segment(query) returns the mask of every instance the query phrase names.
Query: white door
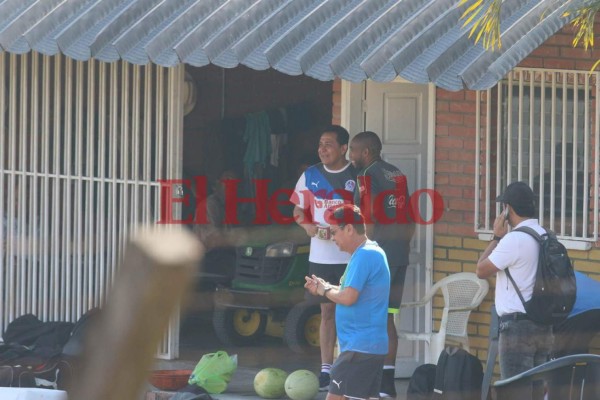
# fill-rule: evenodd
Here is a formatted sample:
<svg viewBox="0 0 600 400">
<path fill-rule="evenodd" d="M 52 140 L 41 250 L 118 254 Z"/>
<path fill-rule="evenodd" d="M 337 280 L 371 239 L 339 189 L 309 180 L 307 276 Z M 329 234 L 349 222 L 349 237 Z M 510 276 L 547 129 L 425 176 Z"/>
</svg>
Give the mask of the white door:
<svg viewBox="0 0 600 400">
<path fill-rule="evenodd" d="M 399 82 L 385 83 L 367 82 L 363 94 L 364 129 L 373 131 L 380 135 L 383 145 L 382 158 L 395 165 L 407 176 L 409 190 L 413 195 L 419 189 L 433 189 L 433 124 L 430 120 L 433 114 L 433 103 L 434 91 L 432 86 Z M 407 273 L 403 297 L 403 301 L 413 301 L 422 297 L 431 281 L 431 273 L 430 269 L 432 253 L 432 225 L 417 224 L 414 238 L 411 244 L 410 264 Z M 396 365 L 396 377 L 409 377 L 417 366 L 424 363 L 426 349 L 423 343 L 408 341 L 400 341 Z M 427 331 L 431 329 L 431 309 L 421 309 L 414 311 L 403 311 L 397 322 L 399 329 L 413 331 Z M 427 195 L 420 195 L 419 200 L 419 208 L 423 221 L 431 221 L 431 202 Z M 359 132 L 353 127 L 350 132 L 355 133 Z"/>
</svg>

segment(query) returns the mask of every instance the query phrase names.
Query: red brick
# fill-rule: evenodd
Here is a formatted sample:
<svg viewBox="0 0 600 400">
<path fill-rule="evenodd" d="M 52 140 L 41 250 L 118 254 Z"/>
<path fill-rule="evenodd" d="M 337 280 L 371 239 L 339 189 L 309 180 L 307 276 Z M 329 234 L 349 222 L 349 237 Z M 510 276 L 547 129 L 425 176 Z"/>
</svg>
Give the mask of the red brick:
<svg viewBox="0 0 600 400">
<path fill-rule="evenodd" d="M 573 37 L 573 33 L 572 28 L 567 26 L 560 31 L 560 33 L 556 34 L 547 40 L 544 44 L 550 45 L 554 45 L 568 47 L 572 47 Z"/>
<path fill-rule="evenodd" d="M 461 102 L 455 101 L 457 102 L 451 102 L 449 107 L 451 112 L 466 113 L 472 113 L 474 112 L 476 108 L 476 104 L 472 102 Z"/>
<path fill-rule="evenodd" d="M 476 91 L 472 90 L 467 90 L 463 92 L 465 93 L 465 99 L 472 102 L 475 102 L 477 98 Z"/>
<path fill-rule="evenodd" d="M 452 210 L 459 210 L 464 211 L 473 210 L 474 206 L 473 202 L 472 200 L 458 199 L 450 199 L 447 203 L 449 209 Z"/>
<path fill-rule="evenodd" d="M 464 91 L 453 92 L 438 88 L 436 92 L 436 99 L 439 100 L 464 100 L 465 98 Z"/>
<path fill-rule="evenodd" d="M 465 140 L 464 142 L 464 146 L 463 146 L 465 150 L 476 150 L 476 145 L 477 143 L 475 139 L 473 137 L 473 140 Z"/>
<path fill-rule="evenodd" d="M 473 137 L 474 135 L 475 137 L 475 131 L 474 127 L 476 127 L 477 126 L 476 121 L 476 116 L 474 111 L 472 114 L 465 114 L 464 117 L 464 126 L 471 127 Z"/>
<path fill-rule="evenodd" d="M 463 189 L 459 187 L 450 186 L 442 185 L 438 185 L 437 187 L 436 185 L 436 190 L 441 194 L 443 198 L 455 197 L 456 198 L 462 198 L 463 196 Z"/>
<path fill-rule="evenodd" d="M 461 114 L 443 113 L 437 113 L 436 118 L 436 124 L 440 125 L 443 124 L 455 125 L 459 125 L 463 124 L 463 115 Z"/>
<path fill-rule="evenodd" d="M 468 162 L 464 165 L 463 170 L 464 173 L 466 174 L 470 174 L 474 175 L 475 173 L 475 169 L 476 167 L 474 161 L 474 156 L 473 154 L 472 162 Z"/>
<path fill-rule="evenodd" d="M 463 215 L 463 222 L 471 226 L 473 226 L 475 217 L 473 211 L 468 211 L 470 212 L 464 212 Z"/>
<path fill-rule="evenodd" d="M 449 224 L 446 229 L 447 229 L 447 234 L 450 234 L 458 236 L 475 237 L 476 237 L 473 226 L 472 225 L 458 224 Z"/>
<path fill-rule="evenodd" d="M 332 99 L 334 105 L 341 105 L 341 93 L 339 92 L 333 92 Z"/>
<path fill-rule="evenodd" d="M 447 234 L 448 232 L 448 224 L 447 224 L 443 222 L 436 222 L 438 223 L 434 224 L 434 234 L 441 234 L 439 235 Z"/>
<path fill-rule="evenodd" d="M 464 222 L 463 212 L 459 211 L 448 211 L 444 212 L 440 221 L 452 223 L 460 223 Z"/>
<path fill-rule="evenodd" d="M 462 165 L 458 164 L 454 162 L 445 161 L 441 161 L 436 163 L 436 171 L 440 172 L 457 173 L 462 173 Z"/>
<path fill-rule="evenodd" d="M 466 123 L 465 125 L 461 125 L 451 126 L 448 127 L 448 135 L 452 137 L 455 137 L 470 138 L 475 136 L 475 131 L 474 127 L 466 126 Z"/>
<path fill-rule="evenodd" d="M 475 180 L 474 177 L 470 176 L 460 175 L 452 175 L 448 178 L 450 178 L 450 183 L 451 185 L 460 186 L 466 186 L 470 187 L 474 185 Z"/>
<path fill-rule="evenodd" d="M 529 57 L 557 57 L 561 55 L 563 55 L 559 52 L 563 49 L 557 46 L 541 46 L 533 51 L 530 55 Z"/>
<path fill-rule="evenodd" d="M 436 149 L 442 148 L 447 149 L 461 149 L 463 146 L 463 140 L 455 137 L 450 136 L 448 137 L 440 137 L 436 138 L 435 145 Z"/>
<path fill-rule="evenodd" d="M 593 67 L 597 60 L 577 60 L 575 65 L 575 69 L 577 70 L 586 71 L 590 71 L 592 67 Z M 596 68 L 596 73 L 598 70 L 598 68 Z"/>
<path fill-rule="evenodd" d="M 451 102 L 440 100 L 436 102 L 436 111 L 439 112 L 449 112 L 450 110 L 450 106 Z"/>
<path fill-rule="evenodd" d="M 448 155 L 449 156 L 449 160 L 454 161 L 468 161 L 470 162 L 475 160 L 475 153 L 471 151 L 466 151 L 463 149 L 460 151 L 450 151 Z"/>
<path fill-rule="evenodd" d="M 475 191 L 474 187 L 470 187 L 466 188 L 463 188 L 463 197 L 469 199 L 474 199 L 475 197 Z"/>
<path fill-rule="evenodd" d="M 437 188 L 437 185 L 443 185 L 448 184 L 449 180 L 449 176 L 446 174 L 440 174 L 436 173 L 434 180 L 434 184 Z"/>
<path fill-rule="evenodd" d="M 520 63 L 519 62 L 518 67 L 531 68 L 542 68 L 544 64 L 543 59 L 531 58 L 527 58 Z"/>
<path fill-rule="evenodd" d="M 564 58 L 568 58 L 578 60 L 587 60 L 591 61 L 593 60 L 597 60 L 600 55 L 600 53 L 591 49 L 586 50 L 580 47 L 576 48 L 568 47 L 564 47 L 560 49 L 560 57 Z"/>
<path fill-rule="evenodd" d="M 445 161 L 449 159 L 449 153 L 447 150 L 443 150 L 437 149 L 435 152 L 435 160 L 443 160 Z"/>
<path fill-rule="evenodd" d="M 436 136 L 448 136 L 448 126 L 442 125 L 438 125 L 437 127 L 436 125 L 436 130 L 435 132 Z"/>
<path fill-rule="evenodd" d="M 574 60 L 557 58 L 544 58 L 543 63 L 544 68 L 559 69 L 566 69 L 570 70 L 575 69 L 575 62 Z"/>
</svg>

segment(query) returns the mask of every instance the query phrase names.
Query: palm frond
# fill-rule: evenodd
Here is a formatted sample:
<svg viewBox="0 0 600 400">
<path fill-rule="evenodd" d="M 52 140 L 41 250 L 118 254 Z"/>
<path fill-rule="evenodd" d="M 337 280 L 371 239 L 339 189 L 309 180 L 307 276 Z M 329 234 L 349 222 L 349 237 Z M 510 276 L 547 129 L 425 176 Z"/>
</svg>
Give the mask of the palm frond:
<svg viewBox="0 0 600 400">
<path fill-rule="evenodd" d="M 572 25 L 576 28 L 576 33 L 572 43 L 574 47 L 582 43 L 584 48 L 587 49 L 594 46 L 594 22 L 596 14 L 600 11 L 600 0 L 588 0 L 580 3 L 576 6 L 568 8 L 563 15 L 566 16 L 573 16 Z"/>
<path fill-rule="evenodd" d="M 491 50 L 500 49 L 502 45 L 500 31 L 500 13 L 502 0 L 460 0 L 459 6 L 467 5 L 467 7 L 461 16 L 461 20 L 463 20 L 463 27 L 470 27 L 469 38 L 476 34 L 475 39 L 475 44 L 482 40 L 482 44 L 486 50 Z"/>
</svg>

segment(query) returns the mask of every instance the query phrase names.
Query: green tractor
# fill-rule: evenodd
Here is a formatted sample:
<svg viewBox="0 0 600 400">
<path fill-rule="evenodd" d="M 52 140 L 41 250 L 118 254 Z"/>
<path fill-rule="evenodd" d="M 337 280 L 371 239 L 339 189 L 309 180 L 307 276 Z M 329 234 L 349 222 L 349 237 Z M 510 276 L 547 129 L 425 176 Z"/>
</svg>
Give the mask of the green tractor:
<svg viewBox="0 0 600 400">
<path fill-rule="evenodd" d="M 283 234 L 279 232 L 267 240 L 259 240 L 236 247 L 236 263 L 233 280 L 230 287 L 218 286 L 215 293 L 215 306 L 213 316 L 213 326 L 218 337 L 225 345 L 246 345 L 255 343 L 265 335 L 281 337 L 292 350 L 299 352 L 318 351 L 319 347 L 320 308 L 318 303 L 305 301 L 304 278 L 308 273 L 309 239 L 300 227 L 290 226 L 285 229 Z"/>
</svg>

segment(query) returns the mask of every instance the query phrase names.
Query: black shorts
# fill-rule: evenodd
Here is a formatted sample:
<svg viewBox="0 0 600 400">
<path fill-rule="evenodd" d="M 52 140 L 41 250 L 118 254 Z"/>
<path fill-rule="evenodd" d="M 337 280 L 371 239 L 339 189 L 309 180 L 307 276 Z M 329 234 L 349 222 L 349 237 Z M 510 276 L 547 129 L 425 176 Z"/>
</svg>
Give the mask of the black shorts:
<svg viewBox="0 0 600 400">
<path fill-rule="evenodd" d="M 351 399 L 379 399 L 379 395 L 383 371 L 383 368 L 385 355 L 362 353 L 351 351 L 343 351 L 338 357 L 334 363 L 331 370 L 331 379 L 329 387 L 329 393 L 341 396 L 345 396 Z"/>
<path fill-rule="evenodd" d="M 407 268 L 407 266 L 390 266 L 390 281 L 391 283 L 388 309 L 388 313 L 395 314 L 399 312 L 400 306 L 402 299 L 403 292 Z"/>
<path fill-rule="evenodd" d="M 346 264 L 325 264 L 309 262 L 309 275 L 312 276 L 313 274 L 336 286 L 340 284 L 340 280 L 344 273 L 346 268 Z M 330 303 L 331 301 L 324 296 L 314 296 L 306 291 L 306 299 L 312 302 L 321 303 Z"/>
</svg>

